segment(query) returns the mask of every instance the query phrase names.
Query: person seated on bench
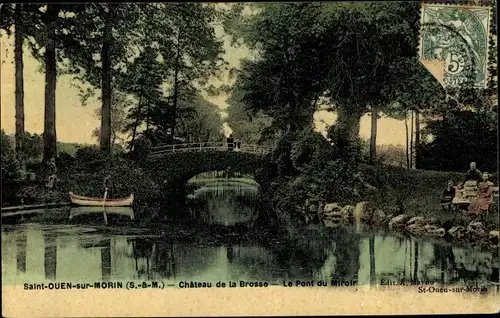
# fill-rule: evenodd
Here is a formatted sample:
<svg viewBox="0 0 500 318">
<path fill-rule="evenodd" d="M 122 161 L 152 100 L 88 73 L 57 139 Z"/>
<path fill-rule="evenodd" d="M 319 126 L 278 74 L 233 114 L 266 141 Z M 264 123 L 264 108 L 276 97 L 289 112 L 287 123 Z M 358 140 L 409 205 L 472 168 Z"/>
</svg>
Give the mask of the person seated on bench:
<svg viewBox="0 0 500 318">
<path fill-rule="evenodd" d="M 452 206 L 454 209 L 461 210 L 466 210 L 470 202 L 467 199 L 463 183 L 459 183 L 456 187 L 455 197 L 453 198 L 452 202 Z"/>
<path fill-rule="evenodd" d="M 476 168 L 476 164 L 475 162 L 471 162 L 470 164 L 470 168 L 466 173 L 465 178 L 465 182 L 471 181 L 475 181 L 477 183 L 483 180 L 483 177 L 480 171 Z"/>
<path fill-rule="evenodd" d="M 493 183 L 488 180 L 489 176 L 489 173 L 485 172 L 482 175 L 483 182 L 482 180 L 478 185 L 478 191 L 476 197 L 472 199 L 468 209 L 470 215 L 474 216 L 478 216 L 484 212 L 487 212 L 492 202 L 493 194 Z"/>
<path fill-rule="evenodd" d="M 472 197 L 476 196 L 477 184 L 482 181 L 482 175 L 480 171 L 476 168 L 476 163 L 471 161 L 470 165 L 470 169 L 466 172 L 464 184 L 464 187 L 466 194 L 467 197 Z"/>
<path fill-rule="evenodd" d="M 449 180 L 447 186 L 443 191 L 443 196 L 441 200 L 441 206 L 445 209 L 447 210 L 451 208 L 451 205 L 453 200 L 455 196 L 455 188 L 452 180 Z"/>
</svg>

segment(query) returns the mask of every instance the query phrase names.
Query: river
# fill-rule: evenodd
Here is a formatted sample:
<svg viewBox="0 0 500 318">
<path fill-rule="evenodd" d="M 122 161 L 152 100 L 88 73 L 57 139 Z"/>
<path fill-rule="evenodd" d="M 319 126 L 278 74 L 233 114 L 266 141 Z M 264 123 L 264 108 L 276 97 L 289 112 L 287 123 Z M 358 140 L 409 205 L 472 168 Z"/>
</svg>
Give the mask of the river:
<svg viewBox="0 0 500 318">
<path fill-rule="evenodd" d="M 123 222 L 111 226 L 116 231 L 111 231 L 101 224 L 103 213 L 95 210 L 87 213 L 82 208 L 52 212 L 65 215 L 57 221 L 47 222 L 40 215 L 30 216 L 2 225 L 2 273 L 3 285 L 19 285 L 51 281 L 83 283 L 98 281 L 160 280 L 166 285 L 177 286 L 182 282 L 195 281 L 215 283 L 219 281 L 257 281 L 280 285 L 285 281 L 327 281 L 329 285 L 351 285 L 388 284 L 405 280 L 416 280 L 433 283 L 437 285 L 448 284 L 470 285 L 472 281 L 490 289 L 498 286 L 499 264 L 497 252 L 438 244 L 393 236 L 386 233 L 372 233 L 358 234 L 347 229 L 332 229 L 316 230 L 300 239 L 289 241 L 285 238 L 273 238 L 279 245 L 274 245 L 237 230 L 226 231 L 222 234 L 200 232 L 195 237 L 166 236 L 156 231 L 134 228 L 141 218 L 123 211 L 108 215 L 108 219 L 123 218 Z M 242 224 L 252 232 L 257 215 L 258 191 L 257 186 L 237 181 L 205 183 L 190 196 L 190 218 L 196 220 L 199 225 L 222 230 Z M 224 234 L 225 240 L 213 239 Z"/>
</svg>

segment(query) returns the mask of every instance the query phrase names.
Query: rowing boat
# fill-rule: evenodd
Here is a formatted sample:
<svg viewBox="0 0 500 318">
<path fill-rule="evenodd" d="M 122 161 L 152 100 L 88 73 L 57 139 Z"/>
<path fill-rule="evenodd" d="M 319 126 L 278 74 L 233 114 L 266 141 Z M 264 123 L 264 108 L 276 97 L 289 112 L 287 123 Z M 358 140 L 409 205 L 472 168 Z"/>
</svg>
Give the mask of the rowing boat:
<svg viewBox="0 0 500 318">
<path fill-rule="evenodd" d="M 132 194 L 128 197 L 124 198 L 112 199 L 108 199 L 104 200 L 103 198 L 92 197 L 88 197 L 76 195 L 71 192 L 69 192 L 70 197 L 72 204 L 83 206 L 92 206 L 109 207 L 113 207 L 132 206 L 134 199 L 134 195 Z"/>
</svg>

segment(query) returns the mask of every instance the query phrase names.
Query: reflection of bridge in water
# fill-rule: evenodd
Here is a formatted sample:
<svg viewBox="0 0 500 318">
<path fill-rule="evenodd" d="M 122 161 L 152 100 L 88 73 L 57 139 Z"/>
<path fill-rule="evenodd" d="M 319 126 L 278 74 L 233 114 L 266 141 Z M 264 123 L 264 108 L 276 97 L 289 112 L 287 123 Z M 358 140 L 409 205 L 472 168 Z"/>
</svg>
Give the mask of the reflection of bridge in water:
<svg viewBox="0 0 500 318">
<path fill-rule="evenodd" d="M 272 149 L 271 147 L 254 144 L 240 144 L 239 147 L 235 147 L 235 144 L 229 144 L 222 142 L 207 142 L 203 143 L 195 143 L 173 144 L 167 144 L 154 147 L 151 153 L 152 155 L 156 155 L 166 153 L 186 152 L 229 151 L 233 151 L 254 154 L 261 155 L 269 153 Z"/>
</svg>

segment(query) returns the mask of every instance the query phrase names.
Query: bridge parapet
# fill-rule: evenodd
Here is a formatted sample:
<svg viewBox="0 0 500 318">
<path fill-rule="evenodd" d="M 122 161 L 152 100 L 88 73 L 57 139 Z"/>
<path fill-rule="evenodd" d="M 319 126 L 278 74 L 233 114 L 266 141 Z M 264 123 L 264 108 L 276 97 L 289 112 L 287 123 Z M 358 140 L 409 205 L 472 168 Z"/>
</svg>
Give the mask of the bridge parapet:
<svg viewBox="0 0 500 318">
<path fill-rule="evenodd" d="M 203 143 L 195 143 L 173 144 L 166 144 L 158 146 L 153 148 L 151 155 L 157 155 L 166 153 L 187 152 L 215 151 L 230 151 L 227 143 L 221 142 L 207 142 Z M 241 145 L 237 148 L 233 146 L 232 151 L 238 152 L 249 153 L 258 155 L 262 155 L 270 152 L 273 149 L 270 147 L 254 144 L 239 144 Z"/>
</svg>

